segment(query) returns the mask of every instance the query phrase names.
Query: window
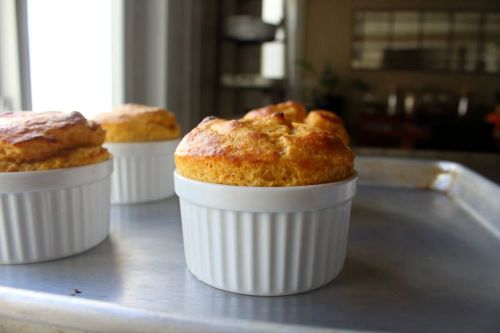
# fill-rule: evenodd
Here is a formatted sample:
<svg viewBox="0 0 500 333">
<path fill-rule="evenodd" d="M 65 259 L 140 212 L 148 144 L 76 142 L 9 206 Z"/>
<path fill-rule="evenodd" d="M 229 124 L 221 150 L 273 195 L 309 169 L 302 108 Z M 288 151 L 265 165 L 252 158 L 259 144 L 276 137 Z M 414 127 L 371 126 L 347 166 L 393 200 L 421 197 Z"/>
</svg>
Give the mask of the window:
<svg viewBox="0 0 500 333">
<path fill-rule="evenodd" d="M 34 110 L 61 110 L 66 111 L 77 110 L 90 117 L 97 113 L 112 108 L 112 0 L 28 0 L 28 22 L 31 78 L 32 105 Z"/>
<path fill-rule="evenodd" d="M 352 57 L 351 64 L 353 69 L 371 69 L 434 70 L 476 73 L 500 73 L 500 13 L 496 11 L 463 11 L 399 10 L 359 10 L 354 13 L 354 30 L 352 44 Z"/>
</svg>

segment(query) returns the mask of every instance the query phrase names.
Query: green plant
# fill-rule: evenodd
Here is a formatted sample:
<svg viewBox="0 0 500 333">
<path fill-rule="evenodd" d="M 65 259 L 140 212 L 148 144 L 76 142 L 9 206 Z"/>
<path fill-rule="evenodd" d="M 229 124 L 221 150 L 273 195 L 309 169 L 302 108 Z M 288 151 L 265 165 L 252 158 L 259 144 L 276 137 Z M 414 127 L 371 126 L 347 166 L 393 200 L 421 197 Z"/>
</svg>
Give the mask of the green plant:
<svg viewBox="0 0 500 333">
<path fill-rule="evenodd" d="M 340 79 L 336 72 L 334 68 L 331 64 L 327 64 L 320 72 L 308 61 L 300 58 L 297 62 L 297 66 L 301 68 L 304 72 L 306 76 L 311 81 L 309 89 L 311 89 L 313 95 L 333 96 L 337 94 L 339 89 L 340 83 Z"/>
<path fill-rule="evenodd" d="M 333 65 L 328 62 L 320 71 L 306 59 L 298 59 L 295 64 L 304 71 L 304 75 L 303 92 L 303 96 L 310 108 L 321 108 L 337 112 L 342 113 L 345 106 L 345 100 L 343 93 L 349 94 L 351 90 L 357 91 L 363 94 L 370 91 L 370 86 L 363 81 L 358 79 L 352 80 L 341 80 Z"/>
<path fill-rule="evenodd" d="M 344 102 L 340 92 L 341 81 L 334 68 L 331 64 L 327 64 L 319 71 L 309 62 L 303 59 L 297 60 L 297 66 L 301 68 L 304 72 L 303 95 L 304 100 L 307 101 L 308 106 L 313 109 L 325 109 L 338 112 L 342 112 Z"/>
<path fill-rule="evenodd" d="M 353 81 L 352 79 L 351 85 L 353 88 L 361 93 L 366 93 L 370 91 L 371 89 L 371 88 L 365 81 L 358 79 L 354 79 Z"/>
</svg>

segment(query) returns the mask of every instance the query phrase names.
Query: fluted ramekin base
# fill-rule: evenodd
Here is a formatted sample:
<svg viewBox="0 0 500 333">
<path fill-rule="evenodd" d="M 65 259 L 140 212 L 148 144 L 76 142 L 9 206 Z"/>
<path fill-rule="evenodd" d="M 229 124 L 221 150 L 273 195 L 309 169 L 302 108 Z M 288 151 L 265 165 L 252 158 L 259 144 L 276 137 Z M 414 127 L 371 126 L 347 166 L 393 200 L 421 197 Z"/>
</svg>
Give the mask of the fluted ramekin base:
<svg viewBox="0 0 500 333">
<path fill-rule="evenodd" d="M 114 172 L 112 176 L 112 190 L 111 203 L 116 204 L 125 204 L 146 202 L 158 200 L 172 196 L 175 193 L 172 174 L 175 167 L 174 165 L 173 154 L 179 140 L 166 140 L 168 141 L 128 143 L 108 143 L 104 146 L 114 155 Z"/>
<path fill-rule="evenodd" d="M 45 261 L 62 258 L 80 253 L 94 247 L 103 241 L 109 235 L 110 213 L 110 175 L 112 171 L 112 161 L 107 161 L 99 164 L 69 169 L 34 172 L 26 173 L 26 180 L 30 180 L 34 190 L 16 193 L 0 193 L 0 264 L 21 264 Z M 10 175 L 2 174 L 0 184 L 5 179 L 22 175 Z M 59 187 L 51 188 L 56 182 L 60 182 Z M 38 184 L 43 184 L 42 188 L 36 188 Z M 47 182 L 51 177 L 55 182 Z M 28 182 L 19 185 L 29 186 Z M 62 187 L 65 182 L 68 186 Z M 87 183 L 77 184 L 83 181 Z"/>
<path fill-rule="evenodd" d="M 277 207 L 276 211 L 264 211 L 270 207 L 263 206 L 263 212 L 235 210 L 230 205 L 238 207 L 242 200 L 259 200 L 266 189 L 237 187 L 245 198 L 239 197 L 234 193 L 234 200 L 230 196 L 218 207 L 204 205 L 201 201 L 216 195 L 223 196 L 222 192 L 234 191 L 235 187 L 214 184 L 202 185 L 197 190 L 192 181 L 176 175 L 176 189 L 180 199 L 185 258 L 189 269 L 195 277 L 209 285 L 219 289 L 241 294 L 263 296 L 277 296 L 301 293 L 315 289 L 330 283 L 342 270 L 346 254 L 351 204 L 355 189 L 356 177 L 337 186 L 317 186 L 319 196 L 335 197 L 334 192 L 338 194 L 330 206 L 310 210 L 311 205 L 323 204 L 323 198 L 318 198 L 316 203 L 307 202 L 301 207 L 292 208 L 285 203 L 282 207 Z M 305 190 L 307 195 L 311 195 L 310 188 L 303 187 L 291 189 L 269 189 L 296 200 Z M 197 204 L 190 200 L 190 193 L 196 193 L 191 197 Z M 185 182 L 191 183 L 192 187 L 188 184 L 181 189 Z"/>
</svg>

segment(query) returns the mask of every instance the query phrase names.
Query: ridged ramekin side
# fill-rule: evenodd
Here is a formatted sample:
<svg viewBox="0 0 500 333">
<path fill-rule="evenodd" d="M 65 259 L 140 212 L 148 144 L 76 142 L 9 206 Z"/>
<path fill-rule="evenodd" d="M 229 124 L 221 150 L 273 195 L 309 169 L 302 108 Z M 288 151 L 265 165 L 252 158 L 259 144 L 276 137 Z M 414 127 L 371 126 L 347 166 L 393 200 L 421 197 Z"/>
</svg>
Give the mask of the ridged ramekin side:
<svg viewBox="0 0 500 333">
<path fill-rule="evenodd" d="M 110 207 L 110 176 L 92 183 L 52 190 L 16 193 L 0 193 L 0 264 L 30 263 L 60 258 L 76 254 L 92 248 L 104 240 L 109 235 Z"/>
<path fill-rule="evenodd" d="M 270 213 L 245 212 L 212 208 L 194 204 L 181 198 L 180 200 L 185 254 L 188 267 L 197 278 L 206 283 L 220 289 L 243 294 L 267 296 L 293 294 L 315 289 L 333 280 L 342 269 L 346 253 L 351 200 L 334 207 L 314 211 Z"/>
<path fill-rule="evenodd" d="M 113 154 L 114 160 L 114 171 L 112 177 L 112 191 L 111 202 L 117 204 L 137 203 L 158 200 L 172 196 L 174 192 L 173 172 L 175 168 L 173 154 L 180 140 L 164 140 L 166 141 L 119 143 L 108 143 L 104 146 Z"/>
<path fill-rule="evenodd" d="M 136 203 L 157 200 L 168 197 L 174 194 L 174 187 L 172 175 L 174 168 L 174 164 L 173 157 L 166 154 L 161 155 L 139 156 L 125 157 L 127 156 L 114 156 L 114 171 L 112 175 L 112 203 Z"/>
</svg>

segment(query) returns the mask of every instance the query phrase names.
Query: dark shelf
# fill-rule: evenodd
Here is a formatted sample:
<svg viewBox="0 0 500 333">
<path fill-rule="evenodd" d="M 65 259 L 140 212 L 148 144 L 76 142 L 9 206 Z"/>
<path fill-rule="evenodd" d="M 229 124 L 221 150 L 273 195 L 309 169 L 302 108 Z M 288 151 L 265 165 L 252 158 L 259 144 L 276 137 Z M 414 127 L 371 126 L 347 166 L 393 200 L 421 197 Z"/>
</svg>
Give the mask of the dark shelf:
<svg viewBox="0 0 500 333">
<path fill-rule="evenodd" d="M 253 35 L 246 35 L 252 39 L 241 39 L 241 35 L 237 34 L 236 30 L 228 30 L 227 23 L 228 18 L 234 15 L 246 15 L 259 16 L 262 12 L 262 0 L 218 0 L 217 41 L 218 58 L 215 64 L 216 81 L 215 86 L 216 97 L 214 101 L 214 109 L 223 114 L 231 113 L 241 115 L 247 112 L 249 108 L 249 99 L 255 108 L 283 100 L 286 92 L 286 79 L 268 83 L 257 80 L 256 84 L 252 80 L 246 81 L 222 80 L 224 75 L 229 74 L 235 75 L 239 74 L 249 74 L 260 71 L 261 54 L 260 48 L 264 43 L 285 40 L 286 36 L 281 37 L 279 29 L 273 33 L 267 32 L 267 36 L 272 38 L 258 38 L 257 33 Z M 281 28 L 277 24 L 276 29 Z M 264 36 L 264 31 L 260 36 Z"/>
<path fill-rule="evenodd" d="M 265 39 L 255 40 L 242 40 L 229 37 L 225 37 L 223 40 L 224 42 L 233 43 L 238 45 L 249 46 L 253 46 L 260 45 L 266 42 L 271 42 L 276 41 L 276 38 Z"/>
<path fill-rule="evenodd" d="M 279 90 L 283 89 L 283 87 L 278 85 L 272 86 L 234 86 L 221 84 L 221 87 L 225 89 L 244 90 L 257 90 L 266 91 Z"/>
</svg>

